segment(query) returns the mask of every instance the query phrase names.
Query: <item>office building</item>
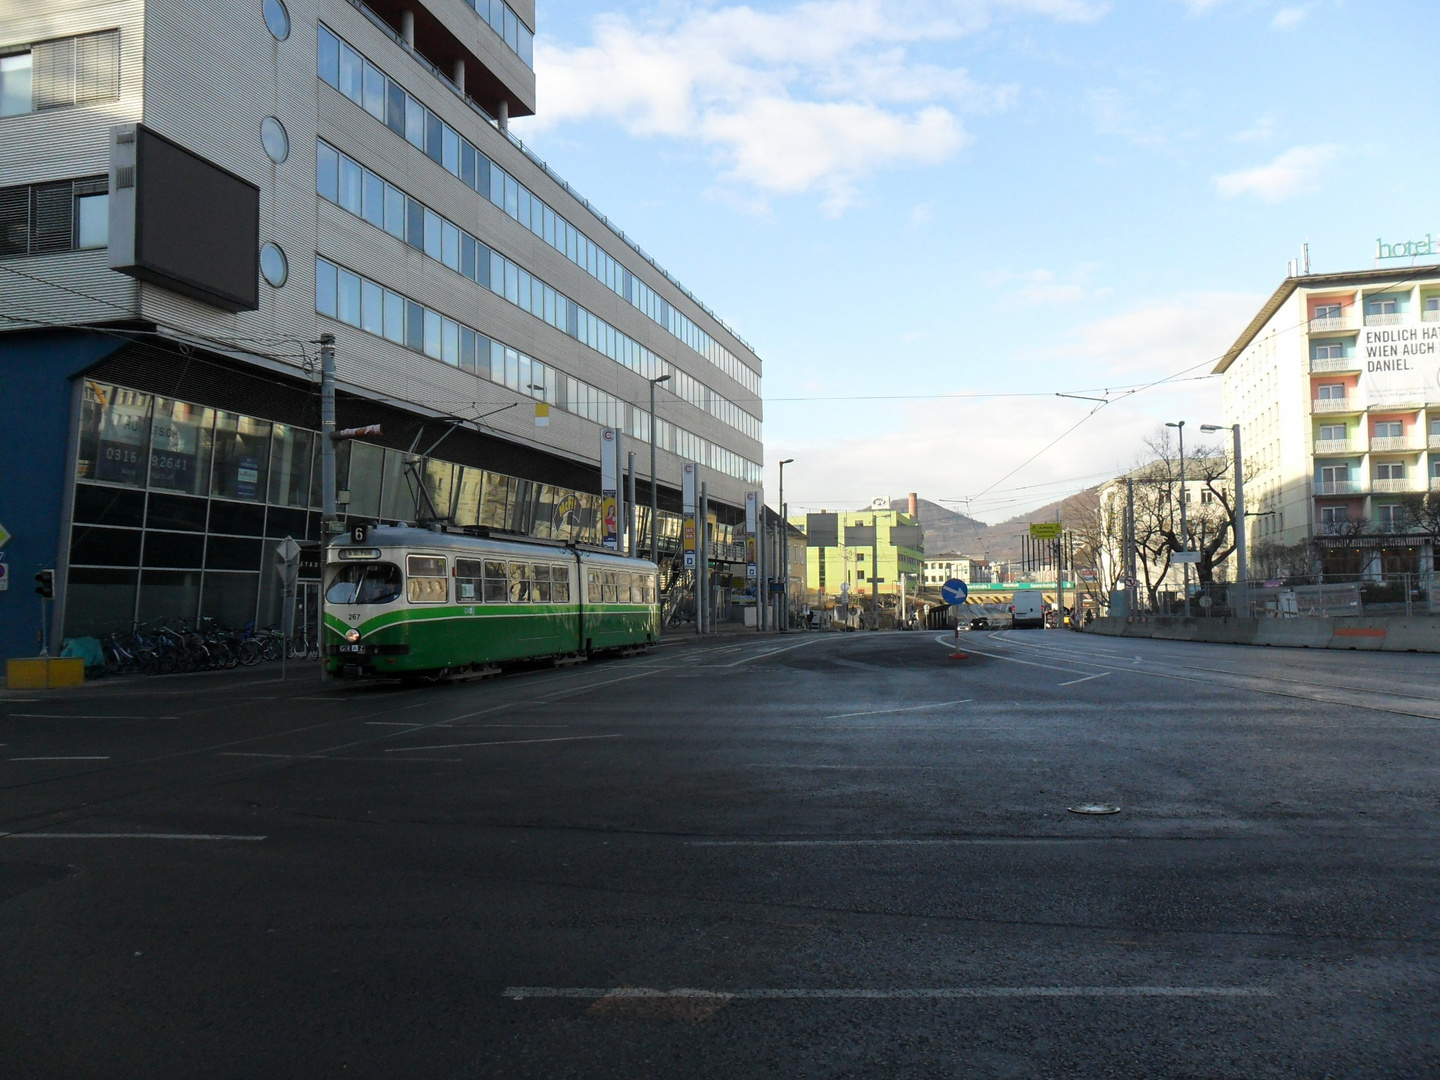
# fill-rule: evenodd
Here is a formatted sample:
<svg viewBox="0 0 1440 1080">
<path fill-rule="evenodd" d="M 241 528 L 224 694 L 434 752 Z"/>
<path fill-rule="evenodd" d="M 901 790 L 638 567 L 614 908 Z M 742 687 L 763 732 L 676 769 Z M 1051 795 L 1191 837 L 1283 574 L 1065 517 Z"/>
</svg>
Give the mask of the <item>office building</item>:
<svg viewBox="0 0 1440 1080">
<path fill-rule="evenodd" d="M 1406 508 L 1410 497 L 1440 488 L 1440 266 L 1287 276 L 1213 370 L 1224 376 L 1225 420 L 1242 424 L 1251 566 L 1257 550 L 1309 545 L 1328 574 L 1376 575 L 1429 572 L 1433 567 L 1433 537 L 1417 529 Z"/>
<path fill-rule="evenodd" d="M 279 618 L 273 551 L 283 537 L 320 539 L 318 340 L 335 336 L 341 429 L 379 424 L 380 432 L 340 444 L 339 483 L 352 519 L 413 520 L 434 510 L 453 521 L 569 540 L 598 540 L 600 429 L 618 427 L 636 454 L 643 535 L 647 535 L 651 381 L 656 387 L 661 551 L 676 540 L 682 463 L 701 463 L 719 554 L 731 558 L 745 493 L 761 483 L 761 363 L 750 347 L 512 135 L 508 123 L 537 107 L 532 57 L 535 0 L 116 0 L 106 4 L 42 0 L 9 6 L 0 35 L 0 350 L 6 471 L 0 503 L 13 588 L 0 595 L 0 645 L 10 656 L 33 651 L 37 616 L 29 575 L 46 566 L 58 571 L 51 636 L 94 633 L 160 617 L 213 616 L 233 625 Z"/>
</svg>

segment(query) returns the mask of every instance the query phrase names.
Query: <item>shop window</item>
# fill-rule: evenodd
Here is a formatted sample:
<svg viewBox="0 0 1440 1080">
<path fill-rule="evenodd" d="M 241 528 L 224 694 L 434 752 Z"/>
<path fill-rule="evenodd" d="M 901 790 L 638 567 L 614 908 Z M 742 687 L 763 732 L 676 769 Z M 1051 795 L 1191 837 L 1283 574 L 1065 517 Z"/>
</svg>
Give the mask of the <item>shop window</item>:
<svg viewBox="0 0 1440 1080">
<path fill-rule="evenodd" d="M 311 471 L 311 456 L 314 443 L 314 434 L 307 430 L 284 424 L 275 424 L 273 431 L 270 465 L 269 502 L 283 506 L 300 507 L 308 506 L 308 490 Z"/>
<path fill-rule="evenodd" d="M 207 503 L 205 499 L 185 496 L 151 493 L 146 521 L 149 528 L 193 532 L 205 532 L 207 515 Z"/>
<path fill-rule="evenodd" d="M 146 464 L 145 446 L 149 435 L 151 396 L 121 387 L 89 382 L 85 385 L 77 466 L 77 478 L 138 487 L 145 484 Z"/>
<path fill-rule="evenodd" d="M 265 508 L 259 505 L 218 501 L 211 502 L 209 529 L 210 533 L 249 536 L 258 536 L 263 534 L 264 528 Z"/>
<path fill-rule="evenodd" d="M 205 564 L 208 569 L 237 570 L 254 571 L 260 569 L 261 541 L 234 537 L 217 536 L 211 535 L 207 541 Z"/>
<path fill-rule="evenodd" d="M 266 535 L 273 537 L 301 539 L 307 535 L 309 514 L 304 510 L 286 509 L 271 506 L 268 511 L 266 523 Z"/>
<path fill-rule="evenodd" d="M 206 495 L 209 490 L 215 411 L 186 402 L 157 397 L 154 411 L 155 417 L 150 436 L 150 488 L 195 495 Z"/>
<path fill-rule="evenodd" d="M 194 617 L 197 611 L 200 593 L 201 575 L 199 571 L 168 571 L 146 570 L 142 572 L 138 616 L 139 622 L 148 623 L 162 618 L 171 621 Z"/>
<path fill-rule="evenodd" d="M 260 575 L 255 573 L 218 573 L 207 571 L 204 576 L 202 595 L 201 615 L 212 619 L 221 626 L 242 627 L 255 619 L 260 580 Z"/>
<path fill-rule="evenodd" d="M 265 481 L 267 476 L 271 423 L 233 413 L 221 412 L 216 417 L 213 480 L 213 494 L 220 497 L 250 501 L 262 501 L 265 495 Z"/>
<path fill-rule="evenodd" d="M 73 518 L 74 522 L 119 526 L 138 527 L 142 525 L 145 512 L 145 496 L 143 492 L 86 484 L 76 484 Z"/>
<path fill-rule="evenodd" d="M 134 610 L 138 571 L 73 567 L 68 574 L 65 596 L 65 627 L 68 636 L 100 636 L 113 631 L 129 628 Z"/>
<path fill-rule="evenodd" d="M 200 568 L 203 562 L 205 539 L 203 535 L 150 531 L 145 534 L 144 554 L 142 565 L 148 568 Z"/>
<path fill-rule="evenodd" d="M 134 530 L 78 525 L 73 528 L 71 537 L 70 560 L 71 564 L 121 567 L 134 567 L 140 564 L 141 532 Z"/>
</svg>

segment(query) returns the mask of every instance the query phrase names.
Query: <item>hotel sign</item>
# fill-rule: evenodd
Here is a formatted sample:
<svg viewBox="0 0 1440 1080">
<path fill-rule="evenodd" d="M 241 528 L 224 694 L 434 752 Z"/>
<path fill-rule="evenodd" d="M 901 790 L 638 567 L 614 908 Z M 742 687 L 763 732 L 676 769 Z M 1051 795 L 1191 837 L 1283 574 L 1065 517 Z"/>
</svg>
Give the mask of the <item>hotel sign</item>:
<svg viewBox="0 0 1440 1080">
<path fill-rule="evenodd" d="M 1406 406 L 1440 401 L 1440 324 L 1417 323 L 1363 328 L 1359 334 L 1358 353 L 1362 366 L 1360 389 L 1370 407 Z"/>
<path fill-rule="evenodd" d="M 1375 259 L 1380 260 L 1434 256 L 1440 253 L 1440 239 L 1434 239 L 1427 233 L 1423 239 L 1392 243 L 1388 243 L 1377 237 Z"/>
</svg>

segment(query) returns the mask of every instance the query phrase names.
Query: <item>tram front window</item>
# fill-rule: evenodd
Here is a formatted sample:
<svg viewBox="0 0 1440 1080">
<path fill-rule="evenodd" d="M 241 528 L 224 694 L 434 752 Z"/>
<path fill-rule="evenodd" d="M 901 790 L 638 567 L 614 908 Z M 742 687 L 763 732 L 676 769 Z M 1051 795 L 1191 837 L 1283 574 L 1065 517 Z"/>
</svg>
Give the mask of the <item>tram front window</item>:
<svg viewBox="0 0 1440 1080">
<path fill-rule="evenodd" d="M 402 574 L 398 566 L 388 563 L 349 564 L 338 568 L 332 577 L 326 595 L 327 602 L 333 604 L 377 605 L 392 602 L 401 595 L 403 588 Z"/>
</svg>

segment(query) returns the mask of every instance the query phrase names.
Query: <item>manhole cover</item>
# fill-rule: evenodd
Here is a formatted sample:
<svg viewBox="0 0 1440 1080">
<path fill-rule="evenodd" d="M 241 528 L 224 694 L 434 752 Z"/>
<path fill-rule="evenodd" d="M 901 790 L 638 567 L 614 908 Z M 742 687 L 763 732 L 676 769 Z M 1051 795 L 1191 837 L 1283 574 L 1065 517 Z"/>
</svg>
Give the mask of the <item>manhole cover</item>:
<svg viewBox="0 0 1440 1080">
<path fill-rule="evenodd" d="M 1107 815 L 1119 813 L 1121 808 L 1112 804 L 1088 803 L 1068 807 L 1069 812 L 1087 815 Z"/>
</svg>

